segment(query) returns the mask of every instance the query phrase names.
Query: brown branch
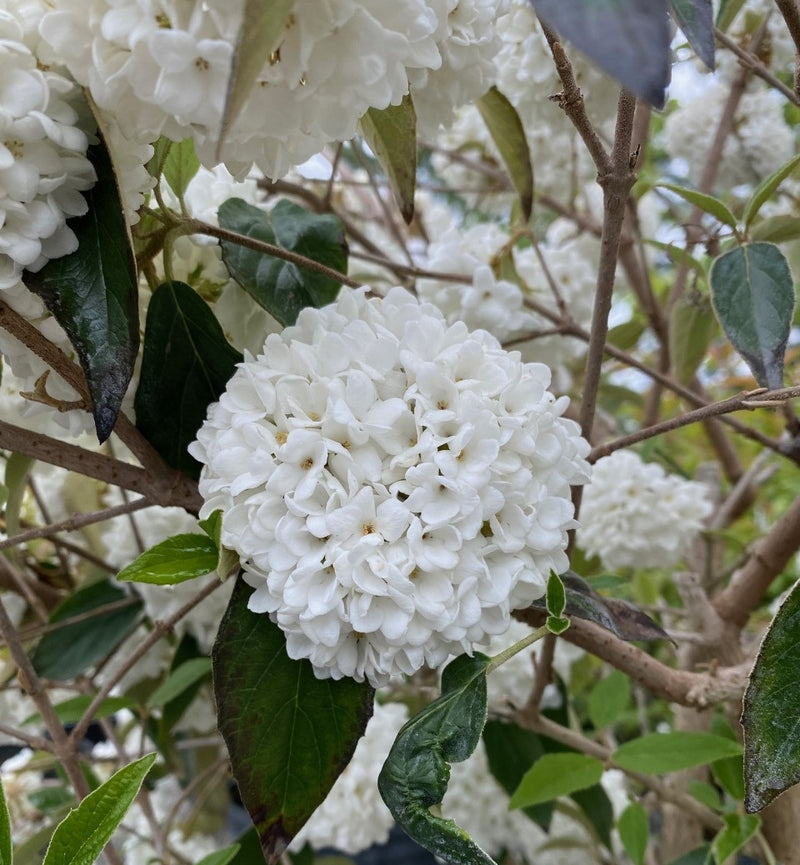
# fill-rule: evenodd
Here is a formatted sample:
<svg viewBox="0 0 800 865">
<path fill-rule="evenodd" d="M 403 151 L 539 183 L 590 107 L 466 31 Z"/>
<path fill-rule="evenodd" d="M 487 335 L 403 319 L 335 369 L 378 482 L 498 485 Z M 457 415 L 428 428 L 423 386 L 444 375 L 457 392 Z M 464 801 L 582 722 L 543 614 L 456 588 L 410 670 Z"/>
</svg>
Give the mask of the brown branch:
<svg viewBox="0 0 800 865">
<path fill-rule="evenodd" d="M 800 106 L 800 96 L 772 73 L 766 65 L 754 53 L 743 48 L 719 28 L 715 28 L 715 36 L 718 42 L 723 45 L 736 55 L 743 64 L 755 75 L 763 80 L 794 104 Z M 788 4 L 797 9 L 796 0 L 789 0 Z M 780 7 L 787 0 L 776 0 Z"/>
<path fill-rule="evenodd" d="M 800 92 L 800 5 L 797 0 L 776 0 L 776 4 L 783 17 L 796 48 L 795 88 L 797 92 Z"/>
</svg>

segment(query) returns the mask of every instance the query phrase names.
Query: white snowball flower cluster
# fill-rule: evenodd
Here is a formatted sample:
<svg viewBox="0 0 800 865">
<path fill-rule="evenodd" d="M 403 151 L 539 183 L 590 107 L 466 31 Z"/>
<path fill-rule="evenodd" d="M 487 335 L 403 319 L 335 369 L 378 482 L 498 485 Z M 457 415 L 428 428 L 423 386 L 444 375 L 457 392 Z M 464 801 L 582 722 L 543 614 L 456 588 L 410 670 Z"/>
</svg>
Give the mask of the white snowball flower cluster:
<svg viewBox="0 0 800 865">
<path fill-rule="evenodd" d="M 708 487 L 704 484 L 668 474 L 656 463 L 645 463 L 634 451 L 622 450 L 598 460 L 593 468 L 592 481 L 584 490 L 578 539 L 580 546 L 590 555 L 598 555 L 604 567 L 613 570 L 626 567 L 669 567 L 675 564 L 687 550 L 712 510 Z"/>
<path fill-rule="evenodd" d="M 331 847 L 348 854 L 356 854 L 375 844 L 386 843 L 394 821 L 378 790 L 378 777 L 398 732 L 408 718 L 408 708 L 403 704 L 390 702 L 385 704 L 376 703 L 374 711 L 348 765 L 336 781 L 325 800 L 314 812 L 290 846 L 290 850 L 299 852 L 307 843 L 316 849 Z"/>
<path fill-rule="evenodd" d="M 286 634 L 289 656 L 310 659 L 319 677 L 353 677 L 380 686 L 393 674 L 411 674 L 425 665 L 433 666 L 508 628 L 510 611 L 542 595 L 549 571 L 566 569 L 566 532 L 574 523 L 569 487 L 588 478 L 587 446 L 574 423 L 561 417 L 568 402 L 549 393 L 550 371 L 542 364 L 524 364 L 483 330 L 470 333 L 462 322 L 449 327 L 440 312 L 397 287 L 384 298 L 369 299 L 366 288 L 342 293 L 335 305 L 302 311 L 295 326 L 268 337 L 259 358 L 246 357 L 189 450 L 204 465 L 200 482 L 204 516 L 223 510 L 222 542 L 238 553 L 253 591 L 249 609 L 269 613 Z"/>
<path fill-rule="evenodd" d="M 40 68 L 36 56 L 25 43 L 23 27 L 5 4 L 0 9 L 0 288 L 7 289 L 17 285 L 23 269 L 39 270 L 48 260 L 73 252 L 78 241 L 66 222 L 67 218 L 85 213 L 88 207 L 82 193 L 95 184 L 95 171 L 85 155 L 88 145 L 87 134 L 76 126 L 78 115 L 70 102 L 81 95 L 74 83 L 54 71 Z"/>
</svg>

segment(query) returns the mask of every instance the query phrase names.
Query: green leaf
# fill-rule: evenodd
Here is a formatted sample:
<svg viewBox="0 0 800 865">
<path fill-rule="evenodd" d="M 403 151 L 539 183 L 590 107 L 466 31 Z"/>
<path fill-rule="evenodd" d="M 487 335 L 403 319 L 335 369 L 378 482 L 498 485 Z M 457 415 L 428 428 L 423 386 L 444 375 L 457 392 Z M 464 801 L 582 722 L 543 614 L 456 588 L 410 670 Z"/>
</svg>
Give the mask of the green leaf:
<svg viewBox="0 0 800 865">
<path fill-rule="evenodd" d="M 723 865 L 754 836 L 761 826 L 761 819 L 756 815 L 724 814 L 723 818 L 726 825 L 712 842 L 712 849 L 717 865 Z"/>
<path fill-rule="evenodd" d="M 208 406 L 219 398 L 242 356 L 226 341 L 221 327 L 205 302 L 186 283 L 172 282 L 158 286 L 150 301 L 147 316 L 140 380 L 135 399 L 137 426 L 169 465 L 195 478 L 199 476 L 200 465 L 186 450 L 206 417 Z"/>
<path fill-rule="evenodd" d="M 546 588 L 546 604 L 548 613 L 552 616 L 557 618 L 561 617 L 566 606 L 566 597 L 564 585 L 556 572 L 551 569 Z"/>
<path fill-rule="evenodd" d="M 733 228 L 737 226 L 736 218 L 724 203 L 710 195 L 690 189 L 671 184 L 658 184 L 657 188 L 667 189 L 701 210 L 711 215 L 720 222 Z"/>
<path fill-rule="evenodd" d="M 72 810 L 56 828 L 42 865 L 93 865 L 124 816 L 137 794 L 145 777 L 158 756 L 154 753 L 145 756 L 120 769 L 107 781 L 87 796 L 76 809 Z"/>
<path fill-rule="evenodd" d="M 775 171 L 758 185 L 745 205 L 742 218 L 745 228 L 748 227 L 763 205 L 767 201 L 772 197 L 782 182 L 795 171 L 800 163 L 800 155 L 797 155 Z"/>
<path fill-rule="evenodd" d="M 760 241 L 778 243 L 795 240 L 800 236 L 800 221 L 795 215 L 781 214 L 760 220 L 755 224 L 749 233 L 751 241 Z"/>
<path fill-rule="evenodd" d="M 236 39 L 220 132 L 217 156 L 220 157 L 224 141 L 246 102 L 261 70 L 281 44 L 286 30 L 291 26 L 291 14 L 295 0 L 271 0 L 267 2 L 260 0 L 245 0 L 239 32 Z"/>
<path fill-rule="evenodd" d="M 647 813 L 643 807 L 637 803 L 631 803 L 620 816 L 617 827 L 625 850 L 634 865 L 642 865 L 649 837 L 649 823 Z"/>
<path fill-rule="evenodd" d="M 74 696 L 53 706 L 60 721 L 65 724 L 75 723 L 81 719 L 94 698 L 93 694 Z M 96 719 L 108 717 L 124 709 L 129 709 L 135 705 L 134 701 L 126 697 L 110 697 L 103 700 L 94 713 L 92 717 Z M 39 712 L 29 716 L 23 721 L 23 725 L 43 722 Z"/>
<path fill-rule="evenodd" d="M 630 679 L 620 671 L 614 670 L 608 675 L 604 677 L 596 684 L 589 697 L 588 706 L 589 717 L 595 727 L 599 731 L 616 722 L 629 703 L 631 692 Z"/>
<path fill-rule="evenodd" d="M 199 170 L 200 162 L 195 152 L 193 138 L 188 138 L 178 143 L 173 143 L 167 152 L 162 168 L 164 178 L 178 198 L 182 198 L 189 184 Z"/>
<path fill-rule="evenodd" d="M 43 677 L 58 680 L 74 679 L 88 668 L 102 659 L 125 639 L 135 624 L 141 608 L 141 602 L 127 594 L 106 579 L 81 588 L 55 608 L 49 619 L 51 624 L 97 610 L 97 615 L 64 626 L 46 633 L 35 648 L 31 659 L 38 674 Z M 114 610 L 98 611 L 104 606 L 124 602 L 128 603 Z"/>
<path fill-rule="evenodd" d="M 151 708 L 163 706 L 209 675 L 211 671 L 211 659 L 204 657 L 200 657 L 186 661 L 170 672 L 166 680 L 158 686 L 148 699 L 146 705 Z"/>
<path fill-rule="evenodd" d="M 667 0 L 532 0 L 537 14 L 557 30 L 562 37 L 573 44 L 606 72 L 619 80 L 624 86 L 659 109 L 664 106 L 664 92 L 670 78 L 670 36 L 667 12 Z"/>
<path fill-rule="evenodd" d="M 607 339 L 609 343 L 625 351 L 629 351 L 636 346 L 640 338 L 647 328 L 647 324 L 643 318 L 637 317 L 621 324 L 615 326 L 608 331 Z"/>
<path fill-rule="evenodd" d="M 226 229 L 295 252 L 340 272 L 346 271 L 347 263 L 346 248 L 342 224 L 336 216 L 314 214 L 287 200 L 282 200 L 268 213 L 235 197 L 223 203 L 218 212 L 219 224 Z M 308 306 L 319 307 L 335 301 L 342 282 L 312 270 L 229 241 L 221 241 L 222 255 L 232 277 L 264 308 L 284 326 L 294 324 L 301 309 Z"/>
<path fill-rule="evenodd" d="M 2 784 L 0 781 L 0 865 L 12 865 L 12 842 L 11 833 L 10 816 Z"/>
<path fill-rule="evenodd" d="M 711 861 L 711 848 L 709 844 L 705 844 L 671 861 L 668 865 L 708 865 Z"/>
<path fill-rule="evenodd" d="M 431 809 L 442 802 L 450 776 L 450 763 L 465 761 L 476 748 L 486 720 L 487 708 L 486 670 L 490 659 L 478 652 L 472 657 L 462 655 L 453 660 L 443 671 L 441 695 L 405 724 L 398 734 L 379 776 L 378 785 L 382 797 L 395 820 L 411 838 L 437 856 L 454 865 L 493 865 L 493 861 L 455 822 L 435 815 Z"/>
<path fill-rule="evenodd" d="M 545 624 L 548 630 L 555 635 L 561 635 L 569 628 L 570 622 L 568 618 L 562 617 L 548 616 Z"/>
<path fill-rule="evenodd" d="M 207 855 L 197 862 L 196 865 L 228 865 L 234 859 L 241 849 L 241 845 L 236 842 L 219 851 L 214 852 Z"/>
<path fill-rule="evenodd" d="M 742 801 L 745 796 L 745 789 L 743 755 L 736 756 L 714 761 L 711 765 L 712 772 L 720 786 L 736 801 Z"/>
<path fill-rule="evenodd" d="M 391 105 L 384 109 L 370 108 L 360 120 L 360 131 L 385 173 L 402 216 L 408 225 L 413 220 L 417 162 L 416 113 L 410 96 L 406 95 L 399 105 Z"/>
<path fill-rule="evenodd" d="M 714 261 L 710 274 L 713 304 L 718 318 L 730 341 L 747 363 L 759 384 L 769 388 L 779 388 L 783 386 L 784 355 L 791 325 L 795 300 L 793 279 L 785 258 L 777 246 L 766 243 L 752 243 L 726 252 Z"/>
<path fill-rule="evenodd" d="M 128 229 L 109 154 L 103 143 L 89 148 L 88 155 L 95 168 L 98 183 L 84 195 L 88 206 L 87 214 L 69 221 L 69 225 L 77 237 L 78 247 L 74 253 L 49 261 L 38 273 L 25 272 L 25 284 L 40 296 L 70 339 L 86 377 L 98 439 L 102 442 L 108 438 L 117 420 L 122 400 L 132 376 L 139 345 L 138 300 L 138 280 Z"/>
<path fill-rule="evenodd" d="M 727 31 L 738 13 L 744 4 L 745 0 L 721 0 L 717 15 L 716 26 L 723 31 Z"/>
<path fill-rule="evenodd" d="M 207 575 L 216 569 L 218 558 L 218 551 L 214 542 L 205 535 L 188 533 L 174 536 L 165 540 L 143 553 L 116 575 L 118 580 L 124 582 L 130 581 L 162 585 L 175 584 Z"/>
<path fill-rule="evenodd" d="M 221 544 L 222 510 L 218 509 L 210 515 L 208 519 L 199 521 L 199 525 L 212 540 L 217 547 L 218 553 L 216 567 L 216 572 L 220 579 L 224 581 L 239 567 L 240 559 L 236 552 L 225 547 Z"/>
<path fill-rule="evenodd" d="M 692 270 L 696 273 L 698 277 L 705 279 L 706 275 L 706 270 L 702 261 L 694 257 L 685 249 L 672 243 L 668 243 L 652 239 L 645 239 L 644 241 L 647 245 L 665 252 L 670 259 L 674 264 L 683 265 Z"/>
<path fill-rule="evenodd" d="M 703 732 L 675 731 L 676 732 L 648 734 L 624 743 L 612 755 L 612 761 L 621 768 L 648 774 L 660 774 L 708 764 L 718 759 L 735 755 L 741 753 L 741 744 L 730 739 Z"/>
<path fill-rule="evenodd" d="M 744 696 L 742 722 L 744 732 L 745 806 L 749 813 L 761 810 L 779 794 L 800 781 L 800 737 L 797 733 L 800 722 L 800 582 L 793 589 L 781 606 L 762 641 Z"/>
<path fill-rule="evenodd" d="M 614 827 L 614 812 L 612 804 L 601 783 L 571 793 L 570 797 L 582 810 L 595 830 L 600 840 L 608 849 L 612 850 L 611 832 Z"/>
<path fill-rule="evenodd" d="M 603 772 L 603 764 L 593 757 L 573 752 L 544 754 L 526 773 L 519 786 L 512 796 L 509 805 L 509 809 L 524 807 L 548 801 L 593 786 L 599 782 Z"/>
<path fill-rule="evenodd" d="M 32 457 L 11 453 L 6 460 L 5 479 L 5 485 L 7 494 L 5 511 L 6 521 L 6 534 L 10 537 L 18 533 L 20 529 L 20 514 L 28 484 L 30 472 L 36 461 Z"/>
<path fill-rule="evenodd" d="M 221 536 L 223 512 L 222 509 L 217 509 L 206 519 L 197 521 L 199 526 L 218 548 L 221 542 Z"/>
<path fill-rule="evenodd" d="M 670 0 L 670 8 L 676 21 L 700 60 L 705 64 L 707 68 L 713 71 L 715 66 L 715 51 L 714 20 L 712 0 Z"/>
<path fill-rule="evenodd" d="M 63 812 L 75 802 L 75 796 L 72 790 L 65 786 L 60 786 L 56 787 L 48 787 L 31 792 L 27 797 L 28 801 L 38 810 L 44 814 L 51 815 L 57 812 Z"/>
<path fill-rule="evenodd" d="M 716 811 L 720 810 L 721 804 L 720 793 L 715 787 L 706 782 L 697 780 L 693 780 L 688 783 L 687 788 L 688 792 L 697 800 L 711 809 Z"/>
<path fill-rule="evenodd" d="M 236 584 L 213 649 L 214 688 L 220 729 L 227 746 L 233 773 L 243 802 L 257 828 L 266 860 L 273 864 L 323 799 L 349 760 L 371 714 L 374 692 L 367 684 L 348 679 L 316 679 L 310 662 L 290 659 L 286 654 L 284 633 L 266 615 L 249 612 L 246 605 L 252 590 L 240 577 Z"/>
<path fill-rule="evenodd" d="M 159 180 L 163 173 L 166 160 L 173 145 L 173 141 L 162 135 L 153 144 L 154 154 L 146 164 L 145 168 L 151 176 Z"/>
<path fill-rule="evenodd" d="M 694 377 L 707 352 L 708 347 L 717 330 L 717 324 L 708 295 L 694 291 L 685 293 L 672 308 L 670 317 L 669 340 L 670 356 L 676 380 L 687 385 Z"/>
<path fill-rule="evenodd" d="M 532 211 L 534 188 L 534 178 L 530 150 L 524 128 L 517 111 L 508 99 L 494 85 L 484 96 L 477 100 L 475 104 L 499 152 L 519 198 L 524 222 L 528 223 Z"/>
</svg>

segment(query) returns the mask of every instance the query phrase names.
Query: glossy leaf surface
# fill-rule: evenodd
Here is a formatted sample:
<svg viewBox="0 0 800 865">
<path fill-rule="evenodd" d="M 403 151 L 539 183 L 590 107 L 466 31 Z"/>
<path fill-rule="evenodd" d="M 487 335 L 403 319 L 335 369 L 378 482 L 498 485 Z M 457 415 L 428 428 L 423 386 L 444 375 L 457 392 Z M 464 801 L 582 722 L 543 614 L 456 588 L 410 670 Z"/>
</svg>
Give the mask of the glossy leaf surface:
<svg viewBox="0 0 800 865">
<path fill-rule="evenodd" d="M 123 582 L 128 581 L 162 585 L 169 585 L 204 576 L 216 570 L 218 559 L 218 550 L 215 542 L 205 535 L 187 533 L 168 538 L 140 555 L 117 575 L 116 579 Z"/>
</svg>

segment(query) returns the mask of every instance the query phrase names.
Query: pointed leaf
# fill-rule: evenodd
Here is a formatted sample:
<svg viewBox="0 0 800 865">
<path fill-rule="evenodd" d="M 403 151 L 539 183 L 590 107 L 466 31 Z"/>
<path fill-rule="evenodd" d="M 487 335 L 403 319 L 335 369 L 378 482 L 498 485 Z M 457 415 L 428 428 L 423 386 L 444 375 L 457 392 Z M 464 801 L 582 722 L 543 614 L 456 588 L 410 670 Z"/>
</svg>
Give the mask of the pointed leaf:
<svg viewBox="0 0 800 865">
<path fill-rule="evenodd" d="M 509 809 L 524 807 L 548 801 L 593 786 L 599 782 L 603 772 L 603 763 L 590 756 L 573 752 L 544 754 L 527 772 L 509 802 Z"/>
<path fill-rule="evenodd" d="M 546 588 L 546 604 L 548 612 L 552 617 L 561 617 L 566 607 L 566 597 L 564 585 L 558 575 L 551 569 Z"/>
<path fill-rule="evenodd" d="M 12 865 L 12 842 L 9 810 L 6 801 L 2 783 L 0 781 L 0 865 Z"/>
<path fill-rule="evenodd" d="M 720 222 L 730 227 L 735 228 L 737 224 L 736 218 L 724 203 L 710 195 L 690 189 L 671 184 L 658 184 L 657 188 L 667 189 L 701 210 L 711 215 Z"/>
<path fill-rule="evenodd" d="M 282 200 L 268 213 L 235 197 L 223 203 L 218 212 L 219 223 L 223 228 L 295 252 L 340 272 L 346 271 L 347 259 L 343 226 L 336 216 L 315 214 L 287 200 Z M 221 241 L 222 255 L 231 275 L 254 299 L 282 324 L 293 325 L 301 309 L 307 306 L 321 307 L 335 300 L 342 282 L 310 269 L 229 241 Z"/>
<path fill-rule="evenodd" d="M 756 188 L 745 205 L 742 219 L 746 229 L 765 202 L 771 198 L 782 182 L 794 172 L 800 164 L 800 154 L 798 154 L 760 183 Z"/>
<path fill-rule="evenodd" d="M 188 138 L 178 143 L 173 143 L 167 152 L 163 162 L 163 176 L 175 194 L 181 199 L 189 185 L 199 169 L 200 163 L 195 151 L 193 138 Z"/>
<path fill-rule="evenodd" d="M 715 52 L 714 19 L 712 0 L 670 0 L 670 6 L 673 16 L 700 60 L 705 64 L 707 68 L 713 71 L 715 66 Z"/>
<path fill-rule="evenodd" d="M 748 812 L 758 811 L 771 802 L 777 795 L 800 781 L 800 738 L 797 734 L 800 723 L 800 584 L 797 584 L 780 607 L 762 642 L 744 697 L 742 721 L 745 745 L 744 763 L 746 792 L 745 807 Z"/>
<path fill-rule="evenodd" d="M 93 865 L 125 815 L 137 794 L 145 777 L 158 756 L 153 753 L 145 756 L 122 768 L 97 789 L 87 796 L 76 809 L 72 810 L 56 828 L 42 865 Z"/>
<path fill-rule="evenodd" d="M 56 623 L 113 604 L 125 603 L 116 609 L 101 611 L 96 615 L 45 633 L 35 649 L 31 659 L 38 674 L 42 677 L 59 680 L 74 679 L 92 665 L 98 662 L 123 641 L 135 624 L 141 608 L 141 602 L 127 594 L 110 582 L 104 580 L 79 589 L 57 607 L 50 616 L 50 623 Z"/>
<path fill-rule="evenodd" d="M 205 302 L 186 284 L 180 282 L 164 283 L 156 289 L 149 303 L 139 386 L 135 398 L 137 425 L 169 465 L 195 478 L 199 476 L 199 463 L 187 453 L 187 449 L 206 417 L 208 406 L 219 398 L 242 356 L 229 345 L 218 322 Z"/>
<path fill-rule="evenodd" d="M 286 654 L 284 633 L 266 615 L 249 612 L 246 605 L 252 590 L 240 577 L 236 584 L 213 648 L 214 687 L 220 730 L 226 743 L 241 798 L 258 830 L 266 861 L 276 864 L 286 847 L 323 799 L 349 760 L 371 714 L 374 692 L 367 684 L 348 679 L 316 679 L 310 662 L 290 659 Z"/>
<path fill-rule="evenodd" d="M 211 673 L 211 659 L 204 657 L 187 660 L 169 673 L 166 680 L 160 684 L 147 700 L 146 705 L 151 708 L 163 706 L 203 679 Z"/>
<path fill-rule="evenodd" d="M 674 731 L 676 732 L 648 734 L 624 743 L 612 755 L 612 761 L 621 768 L 649 774 L 661 774 L 707 764 L 721 758 L 740 754 L 742 749 L 739 743 L 727 738 L 702 732 Z"/>
<path fill-rule="evenodd" d="M 706 354 L 711 340 L 718 331 L 716 318 L 714 315 L 709 295 L 698 292 L 687 292 L 675 303 L 670 314 L 669 345 L 670 356 L 675 377 L 680 382 L 684 384 L 691 382 Z"/>
<path fill-rule="evenodd" d="M 26 272 L 25 284 L 39 295 L 67 334 L 74 347 L 87 380 L 97 435 L 101 442 L 108 438 L 116 422 L 124 395 L 132 376 L 139 345 L 137 273 L 124 212 L 108 152 L 104 145 L 98 144 L 88 150 L 97 175 L 97 184 L 84 194 L 88 207 L 87 213 L 69 223 L 78 240 L 78 249 L 69 255 L 51 261 L 36 273 Z"/>
<path fill-rule="evenodd" d="M 413 218 L 417 162 L 416 115 L 411 97 L 407 95 L 398 106 L 391 105 L 383 110 L 369 109 L 360 121 L 360 131 L 386 174 L 394 196 L 405 222 L 409 225 Z"/>
<path fill-rule="evenodd" d="M 565 39 L 573 44 L 606 72 L 616 78 L 627 88 L 659 109 L 664 105 L 664 92 L 670 78 L 670 36 L 667 12 L 667 0 L 532 0 L 536 12 Z"/>
<path fill-rule="evenodd" d="M 241 849 L 241 844 L 235 843 L 218 851 L 208 854 L 196 863 L 196 865 L 228 865 L 234 859 Z"/>
<path fill-rule="evenodd" d="M 260 72 L 279 47 L 286 31 L 291 24 L 291 13 L 295 0 L 244 0 L 241 22 L 235 46 L 218 144 L 218 156 L 233 124 L 244 106 Z"/>
<path fill-rule="evenodd" d="M 94 698 L 93 693 L 72 697 L 53 706 L 60 721 L 65 724 L 76 723 L 81 719 Z M 124 709 L 130 709 L 135 705 L 134 701 L 126 697 L 110 697 L 103 700 L 94 713 L 92 717 L 96 719 L 108 717 Z M 23 725 L 36 723 L 41 724 L 43 719 L 38 712 L 31 715 L 23 721 Z"/>
<path fill-rule="evenodd" d="M 761 826 L 761 819 L 757 815 L 747 814 L 724 814 L 725 826 L 716 837 L 712 843 L 712 849 L 717 865 L 723 865 L 754 836 Z"/>
<path fill-rule="evenodd" d="M 517 111 L 511 103 L 494 85 L 488 92 L 475 103 L 490 134 L 499 151 L 504 164 L 519 197 L 523 218 L 526 224 L 530 218 L 533 204 L 534 178 L 530 151 L 525 131 Z"/>
<path fill-rule="evenodd" d="M 163 173 L 165 163 L 174 142 L 165 136 L 160 136 L 153 144 L 154 154 L 146 164 L 145 168 L 151 176 L 159 180 Z"/>
<path fill-rule="evenodd" d="M 464 761 L 470 756 L 478 744 L 487 714 L 486 670 L 490 660 L 477 652 L 473 657 L 462 655 L 453 660 L 443 671 L 441 696 L 408 721 L 400 731 L 380 773 L 378 784 L 381 795 L 395 820 L 411 838 L 437 856 L 454 865 L 494 865 L 493 860 L 453 821 L 435 815 L 431 809 L 442 802 L 450 776 L 450 763 Z"/>
<path fill-rule="evenodd" d="M 779 388 L 783 386 L 784 355 L 792 321 L 795 299 L 793 279 L 785 258 L 776 245 L 765 243 L 754 243 L 733 249 L 717 258 L 712 265 L 710 276 L 713 303 L 718 318 L 730 341 L 747 363 L 759 384 L 769 388 Z"/>
<path fill-rule="evenodd" d="M 163 585 L 175 584 L 207 575 L 216 569 L 218 560 L 218 551 L 214 542 L 204 535 L 187 533 L 171 537 L 153 547 L 142 554 L 130 564 L 117 574 L 116 579 L 123 582 L 129 581 Z"/>
<path fill-rule="evenodd" d="M 642 865 L 647 846 L 649 835 L 649 823 L 647 814 L 643 807 L 637 803 L 631 803 L 620 816 L 617 827 L 625 850 L 634 865 Z"/>
</svg>

